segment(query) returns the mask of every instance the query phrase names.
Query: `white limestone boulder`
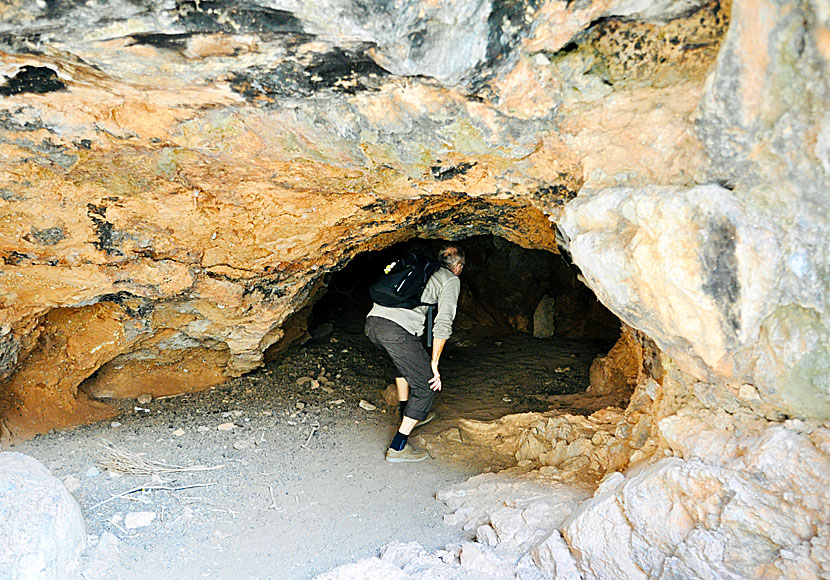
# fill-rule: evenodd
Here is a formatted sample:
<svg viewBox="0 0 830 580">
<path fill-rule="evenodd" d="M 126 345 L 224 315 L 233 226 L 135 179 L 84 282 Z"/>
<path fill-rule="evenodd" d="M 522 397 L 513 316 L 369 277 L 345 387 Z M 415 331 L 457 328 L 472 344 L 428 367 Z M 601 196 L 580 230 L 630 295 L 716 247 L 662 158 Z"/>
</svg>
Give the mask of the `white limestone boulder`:
<svg viewBox="0 0 830 580">
<path fill-rule="evenodd" d="M 735 377 L 746 373 L 753 345 L 757 342 L 760 326 L 777 296 L 775 264 L 778 258 L 773 226 L 738 201 L 730 191 L 717 185 L 690 187 L 611 188 L 594 193 L 585 192 L 567 205 L 560 225 L 570 240 L 570 252 L 599 299 L 628 324 L 644 332 L 669 354 L 681 369 L 702 379 Z"/>
<path fill-rule="evenodd" d="M 71 580 L 79 577 L 80 556 L 86 545 L 86 535 L 84 521 L 78 504 L 60 481 L 35 459 L 16 452 L 1 452 L 0 457 L 0 556 L 0 578 L 12 580 Z"/>
<path fill-rule="evenodd" d="M 563 536 L 570 545 L 586 580 L 626 580 L 684 578 L 755 578 L 816 580 L 830 576 L 830 561 L 827 557 L 830 544 L 830 457 L 827 453 L 830 431 L 798 423 L 766 428 L 759 436 L 736 438 L 733 434 L 707 433 L 706 421 L 675 416 L 660 422 L 671 441 L 676 434 L 687 444 L 685 458 L 673 457 L 606 479 L 592 498 L 580 507 L 562 526 Z M 720 460 L 709 452 L 716 438 L 726 444 L 726 451 Z M 699 448 L 689 441 L 700 441 Z"/>
</svg>

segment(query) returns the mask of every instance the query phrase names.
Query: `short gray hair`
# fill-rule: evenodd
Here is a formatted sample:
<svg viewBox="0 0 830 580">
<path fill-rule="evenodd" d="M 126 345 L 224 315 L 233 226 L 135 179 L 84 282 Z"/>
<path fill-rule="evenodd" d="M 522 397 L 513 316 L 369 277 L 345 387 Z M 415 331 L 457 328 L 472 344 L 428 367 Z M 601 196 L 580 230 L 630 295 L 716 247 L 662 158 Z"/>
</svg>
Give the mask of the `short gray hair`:
<svg viewBox="0 0 830 580">
<path fill-rule="evenodd" d="M 463 265 L 465 264 L 465 254 L 463 249 L 457 246 L 451 245 L 447 245 L 441 249 L 438 255 L 441 265 L 451 270 L 455 265 L 459 263 Z"/>
</svg>

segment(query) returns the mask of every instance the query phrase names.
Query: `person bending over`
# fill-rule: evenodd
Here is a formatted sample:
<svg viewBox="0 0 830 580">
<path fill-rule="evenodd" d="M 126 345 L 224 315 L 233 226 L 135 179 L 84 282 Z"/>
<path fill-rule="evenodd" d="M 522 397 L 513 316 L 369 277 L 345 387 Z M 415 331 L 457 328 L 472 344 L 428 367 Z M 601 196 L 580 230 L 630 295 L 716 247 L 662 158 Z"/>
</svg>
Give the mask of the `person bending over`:
<svg viewBox="0 0 830 580">
<path fill-rule="evenodd" d="M 438 305 L 434 323 L 434 334 L 431 358 L 422 345 L 421 338 L 425 328 L 427 306 L 421 306 L 411 309 L 386 307 L 375 303 L 366 318 L 365 333 L 372 343 L 387 352 L 397 370 L 395 381 L 398 393 L 401 424 L 386 453 L 386 460 L 390 462 L 418 462 L 430 457 L 427 453 L 413 449 L 406 441 L 416 425 L 424 424 L 435 416 L 430 411 L 436 392 L 442 388 L 439 366 L 440 357 L 447 340 L 451 336 L 460 290 L 460 275 L 466 262 L 463 248 L 449 244 L 439 251 L 440 266 L 430 278 L 421 295 L 421 302 Z"/>
</svg>

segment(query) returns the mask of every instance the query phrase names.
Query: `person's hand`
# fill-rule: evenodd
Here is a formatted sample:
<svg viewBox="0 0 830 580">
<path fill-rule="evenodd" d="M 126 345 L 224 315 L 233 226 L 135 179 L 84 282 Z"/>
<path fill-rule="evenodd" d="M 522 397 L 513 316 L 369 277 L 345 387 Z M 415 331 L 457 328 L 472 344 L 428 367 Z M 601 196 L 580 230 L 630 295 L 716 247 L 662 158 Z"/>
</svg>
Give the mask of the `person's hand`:
<svg viewBox="0 0 830 580">
<path fill-rule="evenodd" d="M 429 381 L 429 385 L 432 390 L 437 391 L 441 391 L 442 384 L 439 371 L 438 370 L 438 362 L 432 362 L 431 364 L 433 372 L 433 377 Z"/>
</svg>

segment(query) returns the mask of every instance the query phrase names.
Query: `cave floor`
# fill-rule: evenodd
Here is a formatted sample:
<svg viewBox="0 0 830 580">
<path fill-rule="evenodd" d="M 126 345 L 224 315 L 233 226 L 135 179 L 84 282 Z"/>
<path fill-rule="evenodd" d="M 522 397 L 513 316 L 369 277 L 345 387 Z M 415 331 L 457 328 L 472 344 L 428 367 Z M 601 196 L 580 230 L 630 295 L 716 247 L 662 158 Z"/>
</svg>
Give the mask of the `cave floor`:
<svg viewBox="0 0 830 580">
<path fill-rule="evenodd" d="M 418 542 L 430 550 L 473 537 L 472 532 L 441 523 L 447 507 L 435 500 L 435 493 L 479 473 L 507 467 L 512 460 L 479 452 L 442 454 L 440 446 L 427 445 L 434 458 L 418 464 L 389 464 L 384 461 L 384 449 L 396 429 L 395 410 L 384 403 L 383 388 L 392 383 L 393 371 L 388 359 L 362 336 L 359 319 L 335 327 L 332 333 L 295 348 L 262 369 L 208 391 L 141 403 L 131 400 L 117 402 L 122 413 L 114 420 L 36 437 L 12 448 L 38 459 L 66 484 L 82 508 L 91 542 L 85 554 L 85 578 L 239 578 L 306 579 L 343 563 L 376 555 L 379 547 L 393 540 Z M 421 429 L 416 445 L 446 432 L 462 418 L 486 421 L 512 413 L 543 412 L 558 395 L 585 391 L 591 360 L 610 345 L 516 335 L 496 338 L 465 338 L 448 344 L 441 364 L 445 387 L 434 403 L 440 418 Z M 104 454 L 101 439 L 152 460 L 183 466 L 222 466 L 216 470 L 143 475 L 115 475 L 98 463 Z M 151 512 L 155 517 L 148 525 L 132 527 L 135 512 Z M 324 368 L 331 381 L 322 388 L 301 377 L 318 377 Z M 175 488 L 150 490 L 117 496 L 140 486 Z M 378 407 L 372 411 L 360 407 L 361 399 Z M 116 549 L 108 533 L 119 539 Z M 589 412 L 575 407 L 570 412 Z"/>
</svg>

